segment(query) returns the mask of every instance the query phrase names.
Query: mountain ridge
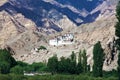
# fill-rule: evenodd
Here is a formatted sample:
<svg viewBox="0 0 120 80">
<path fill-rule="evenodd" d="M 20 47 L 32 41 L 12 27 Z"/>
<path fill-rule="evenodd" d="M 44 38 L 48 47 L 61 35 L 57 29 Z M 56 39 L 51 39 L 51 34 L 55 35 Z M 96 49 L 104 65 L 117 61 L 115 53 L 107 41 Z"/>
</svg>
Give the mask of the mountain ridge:
<svg viewBox="0 0 120 80">
<path fill-rule="evenodd" d="M 47 61 L 48 58 L 56 54 L 59 58 L 62 56 L 69 57 L 69 56 L 73 50 L 77 53 L 80 49 L 85 49 L 87 50 L 88 60 L 89 58 L 88 64 L 93 64 L 92 57 L 92 49 L 94 45 L 97 41 L 101 41 L 102 42 L 102 46 L 108 53 L 109 57 L 111 55 L 107 49 L 107 42 L 110 43 L 112 38 L 115 37 L 114 31 L 115 32 L 114 26 L 116 22 L 115 11 L 116 1 L 110 0 L 102 0 L 103 2 L 98 5 L 90 12 L 85 9 L 79 10 L 73 6 L 67 4 L 65 5 L 61 5 L 61 3 L 57 3 L 57 7 L 56 9 L 56 4 L 51 2 L 58 0 L 49 0 L 51 1 L 45 0 L 36 0 L 36 2 L 32 0 L 9 0 L 6 2 L 0 2 L 1 3 L 0 10 L 0 23 L 2 23 L 2 25 L 0 25 L 0 47 L 2 48 L 6 48 L 11 50 L 11 52 L 14 52 L 13 55 L 17 61 L 18 60 L 23 61 L 29 63 L 38 62 L 42 62 Z M 72 45 L 65 45 L 56 47 L 49 45 L 49 40 L 53 39 L 57 36 L 66 34 L 67 33 L 72 33 L 74 34 L 76 43 Z M 109 70 L 116 69 L 117 67 L 117 57 L 116 59 L 117 54 L 115 54 L 115 60 L 111 61 L 111 65 L 110 63 L 109 66 L 104 65 L 104 70 Z M 46 50 L 41 51 L 36 53 L 35 49 L 38 48 L 43 45 L 48 49 Z M 80 22 L 80 25 L 76 24 L 75 20 L 76 21 Z M 95 21 L 89 22 L 89 19 Z M 94 15 L 95 12 L 100 13 Z M 85 18 L 86 20 L 87 18 L 87 23 L 85 23 Z M 84 23 L 81 23 L 81 19 L 82 21 L 83 19 Z M 74 21 L 71 19 L 73 17 Z M 82 16 L 83 17 L 78 17 L 78 16 Z"/>
<path fill-rule="evenodd" d="M 3 8 L 5 4 L 7 9 L 8 7 L 8 10 L 4 9 L 9 12 L 9 10 L 13 10 L 13 12 L 22 13 L 26 18 L 30 19 L 36 23 L 36 25 L 40 27 L 41 25 L 41 27 L 44 26 L 44 21 L 41 20 L 41 18 L 48 18 L 50 19 L 49 15 L 45 15 L 45 14 L 49 14 L 49 11 L 53 9 L 54 9 L 59 13 L 63 15 L 65 15 L 72 21 L 77 25 L 79 25 L 83 23 L 87 23 L 95 21 L 95 20 L 99 15 L 102 12 L 99 10 L 93 12 L 92 9 L 93 11 L 98 6 L 101 5 L 103 5 L 101 4 L 105 2 L 109 3 L 104 6 L 112 6 L 112 4 L 110 4 L 110 1 L 112 0 L 102 0 L 102 1 L 100 0 L 100 2 L 97 2 L 98 1 L 92 2 L 94 3 L 96 2 L 96 6 L 94 5 L 95 7 L 93 8 L 92 7 L 92 3 L 91 5 L 91 11 L 90 11 L 84 8 L 78 9 L 76 9 L 78 8 L 71 5 L 62 5 L 61 3 L 57 3 L 62 1 L 57 0 L 59 1 L 54 0 L 47 2 L 46 1 L 48 0 L 39 0 L 35 1 L 35 2 L 31 0 L 31 1 L 29 0 L 25 1 L 19 0 L 15 1 L 17 0 L 9 0 L 8 3 L 4 4 L 3 6 Z M 36 10 L 39 9 L 40 9 L 40 11 Z M 30 15 L 34 15 L 33 17 Z M 90 4 L 89 1 L 88 4 Z M 14 13 L 9 13 L 12 14 Z M 41 13 L 43 14 L 38 14 Z M 116 2 L 115 0 L 114 2 Z M 44 17 L 43 15 L 44 13 Z M 42 12 L 43 11 L 45 12 Z"/>
</svg>

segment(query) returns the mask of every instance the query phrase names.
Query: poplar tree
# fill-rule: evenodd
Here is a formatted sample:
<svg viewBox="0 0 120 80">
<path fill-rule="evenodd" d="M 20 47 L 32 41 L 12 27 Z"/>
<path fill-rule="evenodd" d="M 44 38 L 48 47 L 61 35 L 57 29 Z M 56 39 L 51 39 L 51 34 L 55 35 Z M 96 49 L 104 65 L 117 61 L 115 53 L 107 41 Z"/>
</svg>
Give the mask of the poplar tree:
<svg viewBox="0 0 120 80">
<path fill-rule="evenodd" d="M 120 80 L 120 0 L 119 2 L 116 9 L 116 16 L 118 20 L 118 21 L 115 26 L 115 35 L 118 37 L 116 41 L 116 44 L 118 52 L 118 74 L 119 80 Z"/>
<path fill-rule="evenodd" d="M 102 71 L 104 59 L 104 53 L 102 48 L 101 45 L 100 41 L 98 42 L 94 45 L 93 54 L 93 58 L 94 62 L 93 67 L 93 76 L 96 77 L 102 77 L 103 75 L 103 71 Z"/>
<path fill-rule="evenodd" d="M 57 55 L 54 55 L 54 56 L 48 59 L 48 61 L 47 65 L 49 69 L 52 73 L 53 74 L 57 72 L 58 68 L 58 60 Z"/>
<path fill-rule="evenodd" d="M 87 71 L 87 61 L 86 50 L 83 50 L 82 57 L 83 55 L 83 61 L 82 66 L 83 64 L 83 70 L 85 74 Z"/>
<path fill-rule="evenodd" d="M 83 72 L 82 59 L 82 53 L 80 49 L 79 53 L 78 58 L 77 70 L 76 73 L 79 74 Z"/>
<path fill-rule="evenodd" d="M 76 72 L 76 56 L 74 51 L 72 51 L 72 53 L 70 57 L 71 62 L 70 63 L 70 68 L 69 72 L 72 74 L 75 74 Z"/>
</svg>

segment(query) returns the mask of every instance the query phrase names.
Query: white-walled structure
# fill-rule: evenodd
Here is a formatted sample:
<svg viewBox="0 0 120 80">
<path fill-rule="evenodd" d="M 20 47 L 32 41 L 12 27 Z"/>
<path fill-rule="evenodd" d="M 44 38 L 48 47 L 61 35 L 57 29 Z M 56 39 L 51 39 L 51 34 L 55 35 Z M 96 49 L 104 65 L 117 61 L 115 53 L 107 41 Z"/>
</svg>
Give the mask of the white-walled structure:
<svg viewBox="0 0 120 80">
<path fill-rule="evenodd" d="M 64 45 L 73 44 L 74 42 L 74 35 L 72 34 L 66 34 L 62 36 L 58 36 L 57 38 L 49 40 L 49 45 L 59 46 L 60 45 Z"/>
</svg>

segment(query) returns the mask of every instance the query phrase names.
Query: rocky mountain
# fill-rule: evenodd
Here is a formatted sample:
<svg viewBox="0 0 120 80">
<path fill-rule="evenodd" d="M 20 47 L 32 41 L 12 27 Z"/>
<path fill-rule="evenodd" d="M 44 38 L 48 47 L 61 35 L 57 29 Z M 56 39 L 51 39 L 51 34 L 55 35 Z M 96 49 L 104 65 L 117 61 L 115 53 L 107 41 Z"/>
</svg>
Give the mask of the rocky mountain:
<svg viewBox="0 0 120 80">
<path fill-rule="evenodd" d="M 103 13 L 107 11 L 105 10 L 108 10 L 110 14 L 113 10 L 114 3 L 118 0 L 92 0 L 94 1 L 88 0 L 79 0 L 75 1 L 71 0 L 70 1 L 56 0 L 35 0 L 37 1 L 29 0 L 25 0 L 27 1 L 21 0 L 9 0 L 8 2 L 3 5 L 2 5 L 0 9 L 3 10 L 7 11 L 10 15 L 14 15 L 18 13 L 21 13 L 26 18 L 31 20 L 39 27 L 48 27 L 53 29 L 57 31 L 62 31 L 61 27 L 57 24 L 55 23 L 58 22 L 65 17 L 63 15 L 67 16 L 67 18 L 75 24 L 78 25 L 85 23 L 89 23 L 95 21 L 97 17 L 101 14 L 105 14 Z M 45 25 L 46 22 L 46 24 L 48 23 L 50 25 Z M 72 4 L 73 3 L 75 4 Z"/>
<path fill-rule="evenodd" d="M 34 0 L 4 0 L 0 1 L 0 47 L 2 48 L 6 48 L 11 51 L 16 60 L 19 60 L 30 63 L 34 62 L 47 61 L 47 59 L 55 54 L 59 57 L 64 56 L 68 58 L 72 51 L 75 51 L 77 55 L 80 49 L 87 49 L 88 63 L 92 66 L 93 62 L 92 57 L 92 52 L 93 46 L 97 41 L 101 41 L 102 43 L 103 48 L 105 49 L 106 57 L 104 65 L 104 70 L 109 70 L 116 69 L 117 63 L 117 54 L 110 51 L 113 50 L 107 46 L 109 45 L 114 46 L 114 36 L 115 38 L 114 32 L 115 34 L 114 26 L 116 22 L 115 11 L 116 5 L 118 0 L 68 0 Z M 49 40 L 54 38 L 58 36 L 66 34 L 67 33 L 73 33 L 75 38 L 75 43 L 72 45 L 67 45 L 57 46 L 57 47 L 49 45 Z M 35 50 L 41 46 L 45 46 L 48 50 L 39 50 L 41 51 Z M 114 58 L 112 55 L 114 54 Z"/>
</svg>

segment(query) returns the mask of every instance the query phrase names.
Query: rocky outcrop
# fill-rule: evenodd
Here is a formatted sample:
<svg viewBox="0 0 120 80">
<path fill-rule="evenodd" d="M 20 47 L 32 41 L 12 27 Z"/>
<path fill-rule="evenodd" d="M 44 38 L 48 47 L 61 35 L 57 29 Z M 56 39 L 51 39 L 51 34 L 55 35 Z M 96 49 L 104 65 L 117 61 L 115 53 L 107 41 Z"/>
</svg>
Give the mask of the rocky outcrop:
<svg viewBox="0 0 120 80">
<path fill-rule="evenodd" d="M 106 70 L 117 69 L 116 65 L 117 67 L 117 62 L 118 58 L 117 55 L 118 57 L 117 51 L 115 39 L 115 37 L 112 38 L 108 41 L 106 46 L 105 51 L 106 55 L 105 53 L 105 58 L 104 65 L 106 65 L 102 68 Z"/>
<path fill-rule="evenodd" d="M 12 22 L 11 17 L 7 12 L 3 11 L 1 12 L 0 13 L 1 18 L 0 16 L 1 19 L 0 20 L 1 25 L 0 23 L 0 46 L 3 47 L 4 47 L 5 43 L 6 45 L 7 40 L 9 40 L 9 39 L 14 37 L 17 36 L 18 32 L 14 23 Z"/>
</svg>

